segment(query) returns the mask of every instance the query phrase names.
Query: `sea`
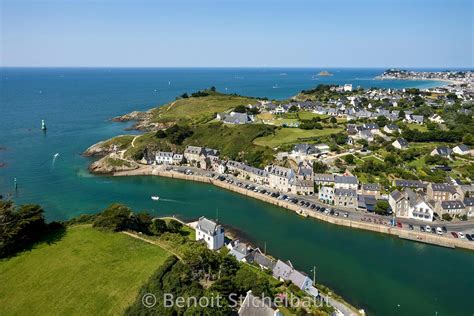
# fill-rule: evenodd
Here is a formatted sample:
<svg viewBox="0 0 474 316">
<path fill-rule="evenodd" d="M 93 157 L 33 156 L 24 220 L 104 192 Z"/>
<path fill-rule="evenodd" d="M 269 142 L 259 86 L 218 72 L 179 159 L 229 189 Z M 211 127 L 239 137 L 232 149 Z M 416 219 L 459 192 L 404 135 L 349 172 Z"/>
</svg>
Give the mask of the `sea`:
<svg viewBox="0 0 474 316">
<path fill-rule="evenodd" d="M 240 236 L 283 260 L 290 260 L 297 268 L 310 274 L 310 269 L 316 266 L 316 281 L 328 286 L 351 303 L 372 315 L 471 315 L 474 311 L 474 253 L 462 250 L 453 250 L 401 240 L 394 237 L 341 227 L 311 219 L 305 219 L 284 209 L 206 184 L 154 177 L 122 177 L 96 176 L 88 173 L 87 168 L 92 159 L 82 156 L 83 151 L 96 142 L 121 134 L 137 134 L 126 129 L 132 123 L 117 123 L 109 121 L 113 117 L 136 110 L 144 110 L 165 104 L 185 92 L 189 93 L 214 86 L 222 92 L 281 100 L 320 84 L 349 84 L 366 88 L 374 87 L 399 89 L 410 87 L 425 88 L 447 84 L 435 81 L 405 81 L 373 79 L 385 69 L 333 68 L 308 69 L 296 68 L 0 68 L 0 195 L 19 204 L 36 203 L 43 207 L 48 220 L 64 220 L 80 214 L 97 212 L 114 202 L 124 203 L 137 211 L 147 211 L 157 216 L 173 215 L 189 221 L 203 215 L 220 221 L 223 225 L 239 232 Z M 317 76 L 323 70 L 329 71 L 333 76 Z M 150 199 L 153 194 L 162 197 L 158 202 Z M 41 120 L 46 122 L 47 130 L 41 131 Z"/>
</svg>

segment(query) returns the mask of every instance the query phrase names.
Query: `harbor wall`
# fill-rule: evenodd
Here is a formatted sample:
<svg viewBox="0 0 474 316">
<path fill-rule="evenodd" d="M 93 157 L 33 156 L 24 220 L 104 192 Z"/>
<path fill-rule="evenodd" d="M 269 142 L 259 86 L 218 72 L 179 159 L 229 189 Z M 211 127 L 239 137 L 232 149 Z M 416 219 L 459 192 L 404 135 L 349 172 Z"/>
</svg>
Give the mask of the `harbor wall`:
<svg viewBox="0 0 474 316">
<path fill-rule="evenodd" d="M 425 243 L 435 245 L 451 248 L 462 248 L 470 250 L 474 250 L 474 242 L 470 242 L 460 239 L 449 238 L 434 234 L 405 230 L 390 226 L 385 226 L 377 224 L 357 221 L 354 221 L 349 218 L 331 216 L 318 212 L 304 209 L 304 212 L 310 217 L 337 225 L 358 229 L 360 229 L 397 236 L 402 239 Z M 116 176 L 134 175 L 153 175 L 171 178 L 212 184 L 218 187 L 235 192 L 296 212 L 302 209 L 300 206 L 284 201 L 277 199 L 221 181 L 209 177 L 194 175 L 187 175 L 182 173 L 176 172 L 153 169 L 153 170 L 148 169 L 140 170 L 141 169 L 128 172 L 115 173 Z"/>
</svg>

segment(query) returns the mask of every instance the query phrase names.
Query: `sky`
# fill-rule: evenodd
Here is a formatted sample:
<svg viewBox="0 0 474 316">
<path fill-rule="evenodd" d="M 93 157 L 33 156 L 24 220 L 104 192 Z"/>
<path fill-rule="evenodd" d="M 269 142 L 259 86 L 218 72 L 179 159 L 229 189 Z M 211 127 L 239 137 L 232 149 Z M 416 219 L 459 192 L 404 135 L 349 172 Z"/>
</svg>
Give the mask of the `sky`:
<svg viewBox="0 0 474 316">
<path fill-rule="evenodd" d="M 450 67 L 473 68 L 474 49 L 473 28 L 474 12 L 472 0 L 271 0 L 99 0 L 0 0 L 0 66 L 71 67 Z"/>
</svg>

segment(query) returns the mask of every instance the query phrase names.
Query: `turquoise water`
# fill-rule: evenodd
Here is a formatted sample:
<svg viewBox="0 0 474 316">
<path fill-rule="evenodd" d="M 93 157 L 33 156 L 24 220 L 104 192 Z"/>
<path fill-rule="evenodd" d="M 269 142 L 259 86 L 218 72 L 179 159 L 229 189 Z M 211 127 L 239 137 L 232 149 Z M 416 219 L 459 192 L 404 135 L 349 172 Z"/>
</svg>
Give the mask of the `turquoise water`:
<svg viewBox="0 0 474 316">
<path fill-rule="evenodd" d="M 307 272 L 316 264 L 318 282 L 328 285 L 351 302 L 372 314 L 383 315 L 435 315 L 468 315 L 474 313 L 474 275 L 472 271 L 474 255 L 468 251 L 446 249 L 413 243 L 382 235 L 343 228 L 312 220 L 304 219 L 285 210 L 208 185 L 153 177 L 112 178 L 88 175 L 86 168 L 90 160 L 79 155 L 90 145 L 100 140 L 124 133 L 125 124 L 108 122 L 111 117 L 135 110 L 143 110 L 173 100 L 176 95 L 201 89 L 214 85 L 220 90 L 255 96 L 264 96 L 281 99 L 321 83 L 350 83 L 367 87 L 427 87 L 438 83 L 434 82 L 376 81 L 371 78 L 381 73 L 383 69 L 329 69 L 335 76 L 312 80 L 312 76 L 323 69 L 1 69 L 0 101 L 0 148 L 0 162 L 7 163 L 6 167 L 0 169 L 0 194 L 11 194 L 18 203 L 40 203 L 46 210 L 48 219 L 64 219 L 83 213 L 92 213 L 115 201 L 126 203 L 137 210 L 146 210 L 158 215 L 178 215 L 190 220 L 201 215 L 216 217 L 217 211 L 221 222 L 238 230 L 247 238 L 262 246 L 266 241 L 268 251 L 278 257 L 291 260 L 298 268 Z M 48 131 L 44 134 L 40 129 L 41 118 L 46 120 Z M 163 199 L 153 203 L 149 195 L 159 195 Z M 18 181 L 19 191 L 13 190 L 13 177 Z M 60 154 L 53 162 L 54 153 Z"/>
</svg>

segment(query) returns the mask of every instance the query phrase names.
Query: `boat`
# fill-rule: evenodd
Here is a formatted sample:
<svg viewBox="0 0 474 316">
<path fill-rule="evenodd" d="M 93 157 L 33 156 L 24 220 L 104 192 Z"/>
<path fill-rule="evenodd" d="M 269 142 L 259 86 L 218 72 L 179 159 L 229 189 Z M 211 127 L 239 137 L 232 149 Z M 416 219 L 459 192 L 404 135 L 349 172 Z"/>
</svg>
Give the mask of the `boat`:
<svg viewBox="0 0 474 316">
<path fill-rule="evenodd" d="M 151 196 L 151 199 L 155 201 L 158 201 L 160 199 L 159 196 Z"/>
</svg>

